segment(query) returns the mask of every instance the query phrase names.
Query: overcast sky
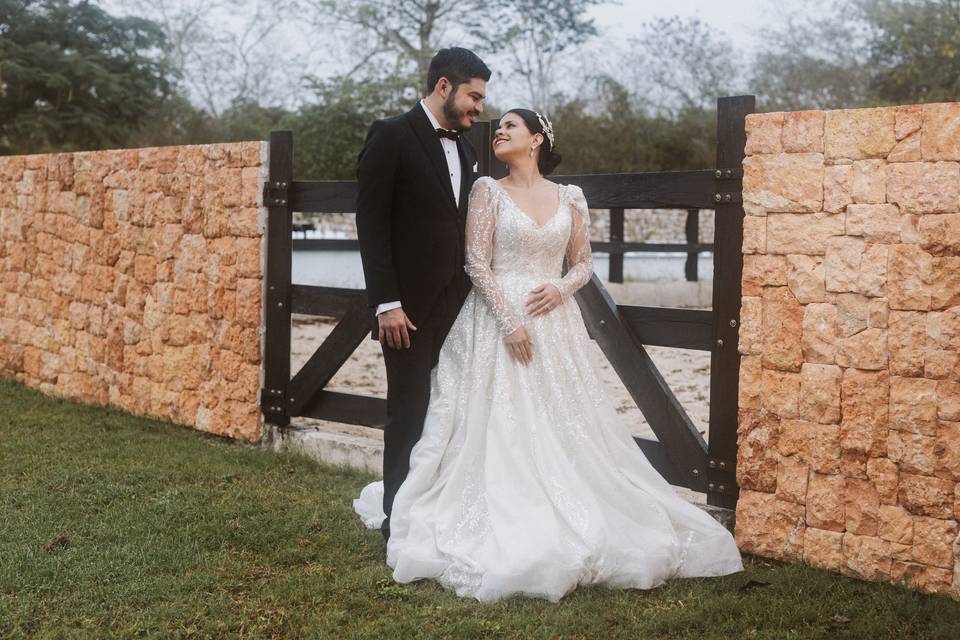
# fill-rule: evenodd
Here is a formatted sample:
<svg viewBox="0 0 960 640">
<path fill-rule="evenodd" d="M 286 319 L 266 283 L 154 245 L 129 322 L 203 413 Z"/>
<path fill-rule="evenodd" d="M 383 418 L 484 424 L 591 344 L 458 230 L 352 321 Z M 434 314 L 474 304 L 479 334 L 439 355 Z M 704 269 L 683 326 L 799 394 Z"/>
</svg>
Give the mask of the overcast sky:
<svg viewBox="0 0 960 640">
<path fill-rule="evenodd" d="M 639 34 L 643 23 L 659 17 L 695 17 L 727 38 L 736 49 L 749 55 L 763 36 L 764 28 L 782 24 L 787 14 L 805 5 L 812 8 L 828 4 L 830 0 L 737 0 L 712 1 L 700 0 L 621 0 L 592 7 L 589 14 L 595 19 L 601 35 L 589 47 L 591 57 L 602 58 L 607 43 L 613 48 L 620 46 L 629 36 Z M 299 73 L 309 73 L 325 76 L 344 71 L 356 62 L 337 38 L 318 39 L 315 33 L 304 32 L 299 17 L 293 17 L 275 30 L 263 44 L 264 50 L 281 54 L 277 58 L 296 59 L 294 64 L 272 64 L 270 70 L 274 85 L 287 88 L 273 96 L 290 108 L 307 96 L 299 86 Z M 217 26 L 225 32 L 240 33 L 251 18 L 252 5 L 271 0 L 232 0 L 243 6 L 251 7 L 249 11 L 233 9 L 217 13 Z M 516 78 L 500 74 L 490 86 L 490 97 L 493 103 L 522 101 L 526 93 Z M 194 4 L 200 0 L 159 0 L 156 4 L 140 0 L 138 4 L 159 12 L 159 4 L 173 8 L 179 3 Z M 129 0 L 98 0 L 106 9 L 121 13 L 130 10 Z M 570 91 L 564 84 L 569 78 L 561 73 L 557 80 L 561 91 Z M 579 60 L 573 64 L 580 67 L 586 62 L 602 67 L 603 60 Z M 503 68 L 503 63 L 493 66 Z M 274 101 L 264 96 L 267 102 Z"/>
<path fill-rule="evenodd" d="M 686 0 L 651 1 L 646 0 L 622 0 L 617 3 L 611 3 L 593 7 L 589 13 L 597 20 L 597 25 L 611 33 L 629 35 L 637 33 L 641 24 L 654 18 L 671 16 L 696 17 L 708 25 L 728 35 L 735 45 L 745 51 L 752 50 L 758 38 L 762 36 L 763 26 L 781 23 L 787 13 L 806 4 L 814 6 L 818 3 L 807 0 L 726 0 L 720 1 Z"/>
</svg>

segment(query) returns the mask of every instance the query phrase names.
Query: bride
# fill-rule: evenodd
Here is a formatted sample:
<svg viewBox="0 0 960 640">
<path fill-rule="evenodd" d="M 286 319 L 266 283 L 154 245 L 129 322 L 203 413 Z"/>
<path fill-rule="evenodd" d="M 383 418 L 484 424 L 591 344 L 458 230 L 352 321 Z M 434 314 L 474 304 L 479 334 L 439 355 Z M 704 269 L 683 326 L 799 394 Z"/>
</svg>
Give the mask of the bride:
<svg viewBox="0 0 960 640">
<path fill-rule="evenodd" d="M 399 583 L 431 577 L 460 595 L 490 602 L 518 593 L 556 601 L 579 585 L 597 584 L 648 589 L 672 577 L 719 576 L 742 570 L 741 558 L 730 533 L 703 511 L 680 498 L 648 462 L 607 398 L 591 359 L 591 344 L 573 294 L 592 277 L 587 203 L 579 186 L 556 184 L 543 178 L 559 164 L 551 123 L 533 110 L 514 109 L 503 116 L 493 142 L 494 155 L 509 166 L 509 176 L 502 180 L 478 178 L 470 195 L 466 234 L 466 270 L 474 284 L 447 338 L 431 376 L 431 398 L 421 437 L 411 453 L 409 472 L 393 503 L 387 561 Z M 368 527 L 377 528 L 383 519 L 381 481 L 365 487 L 353 506 Z M 567 258 L 569 271 L 561 278 L 563 257 Z"/>
</svg>

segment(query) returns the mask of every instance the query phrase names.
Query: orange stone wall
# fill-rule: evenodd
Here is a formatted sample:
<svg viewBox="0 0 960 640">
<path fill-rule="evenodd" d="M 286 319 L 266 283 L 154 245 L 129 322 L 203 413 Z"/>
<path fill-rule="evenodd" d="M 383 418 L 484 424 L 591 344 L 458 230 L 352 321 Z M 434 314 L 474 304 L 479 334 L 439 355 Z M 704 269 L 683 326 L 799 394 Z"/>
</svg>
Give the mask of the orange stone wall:
<svg viewBox="0 0 960 640">
<path fill-rule="evenodd" d="M 743 551 L 812 565 L 863 578 L 904 583 L 927 591 L 960 594 L 958 523 L 960 516 L 960 109 L 959 103 L 868 109 L 755 114 L 746 118 L 748 136 L 744 166 L 744 264 L 742 286 L 739 446 L 737 474 L 741 490 L 736 523 L 736 538 Z"/>
<path fill-rule="evenodd" d="M 266 167 L 267 143 L 242 143 L 24 156 L 0 157 L 0 292 L 3 296 L 0 317 L 0 373 L 44 392 L 166 419 L 206 431 L 251 441 L 259 440 L 262 426 L 258 405 L 261 352 L 262 241 L 265 215 L 257 202 Z"/>
</svg>

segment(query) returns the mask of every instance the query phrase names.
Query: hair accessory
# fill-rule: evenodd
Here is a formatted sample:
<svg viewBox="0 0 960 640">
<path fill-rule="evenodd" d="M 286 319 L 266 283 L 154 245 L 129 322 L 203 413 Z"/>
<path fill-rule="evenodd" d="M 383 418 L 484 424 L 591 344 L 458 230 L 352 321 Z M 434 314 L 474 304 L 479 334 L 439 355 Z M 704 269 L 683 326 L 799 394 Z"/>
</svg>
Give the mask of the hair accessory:
<svg viewBox="0 0 960 640">
<path fill-rule="evenodd" d="M 543 116 L 538 112 L 534 112 L 542 128 L 544 133 L 549 141 L 552 149 L 555 145 L 555 137 L 552 123 L 544 116 Z"/>
</svg>

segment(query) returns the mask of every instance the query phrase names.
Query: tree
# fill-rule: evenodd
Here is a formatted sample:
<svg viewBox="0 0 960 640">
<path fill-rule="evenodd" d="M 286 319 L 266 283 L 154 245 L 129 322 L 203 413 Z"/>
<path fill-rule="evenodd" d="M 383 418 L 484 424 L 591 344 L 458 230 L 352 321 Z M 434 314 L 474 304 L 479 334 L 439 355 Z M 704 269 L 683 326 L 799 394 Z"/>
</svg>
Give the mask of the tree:
<svg viewBox="0 0 960 640">
<path fill-rule="evenodd" d="M 731 42 L 698 19 L 675 16 L 655 19 L 643 24 L 640 35 L 629 38 L 627 52 L 616 59 L 621 71 L 633 70 L 635 74 L 631 88 L 634 98 L 645 103 L 653 112 L 669 114 L 698 109 L 713 110 L 718 96 L 736 93 L 741 81 L 738 75 L 738 56 Z"/>
<path fill-rule="evenodd" d="M 880 100 L 892 103 L 904 103 L 954 101 L 960 96 L 960 0 L 855 0 L 854 6 L 866 26 L 869 63 L 871 70 L 870 89 Z"/>
<path fill-rule="evenodd" d="M 824 6 L 820 2 L 815 10 L 805 10 L 788 16 L 783 25 L 773 31 L 755 55 L 750 89 L 758 96 L 759 106 L 766 110 L 785 110 L 851 108 L 870 105 L 873 101 L 870 90 L 872 71 L 867 63 L 867 51 L 862 22 L 855 8 L 845 0 L 840 0 Z"/>
<path fill-rule="evenodd" d="M 357 155 L 362 147 L 368 127 L 374 120 L 399 113 L 407 108 L 411 98 L 409 91 L 410 77 L 386 75 L 363 81 L 348 77 L 337 77 L 325 80 L 311 79 L 310 85 L 316 100 L 283 119 L 282 127 L 294 130 L 298 151 L 295 157 L 295 174 L 315 179 L 354 179 Z"/>
<path fill-rule="evenodd" d="M 275 104 L 292 103 L 291 97 L 300 87 L 300 76 L 290 73 L 290 69 L 303 69 L 306 65 L 288 53 L 283 45 L 284 32 L 294 28 L 288 19 L 299 0 L 117 0 L 128 11 L 137 15 L 148 16 L 160 25 L 169 44 L 166 60 L 178 79 L 178 89 L 216 118 L 224 110 L 241 103 Z M 230 24 L 231 28 L 225 29 L 223 24 Z"/>
<path fill-rule="evenodd" d="M 484 10 L 485 1 L 479 0 L 306 0 L 314 9 L 314 23 L 321 29 L 328 32 L 332 30 L 349 31 L 349 36 L 360 49 L 358 64 L 344 75 L 349 76 L 386 59 L 388 63 L 404 62 L 411 65 L 419 82 L 415 88 L 421 92 L 425 84 L 430 60 L 449 33 L 457 28 L 468 30 L 480 26 L 479 17 Z"/>
<path fill-rule="evenodd" d="M 522 78 L 527 87 L 532 106 L 551 112 L 556 98 L 555 67 L 559 55 L 580 45 L 598 33 L 593 21 L 585 17 L 586 11 L 592 6 L 600 4 L 602 0 L 492 0 L 484 10 L 488 18 L 481 26 L 472 27 L 472 35 L 481 50 L 505 54 L 512 66 L 512 71 Z"/>
<path fill-rule="evenodd" d="M 168 70 L 163 62 L 162 53 L 166 43 L 157 24 L 138 18 L 115 18 L 87 1 L 55 0 L 0 0 L 0 154 L 99 148 L 106 144 L 120 144 L 141 122 L 152 106 L 169 92 Z"/>
</svg>

